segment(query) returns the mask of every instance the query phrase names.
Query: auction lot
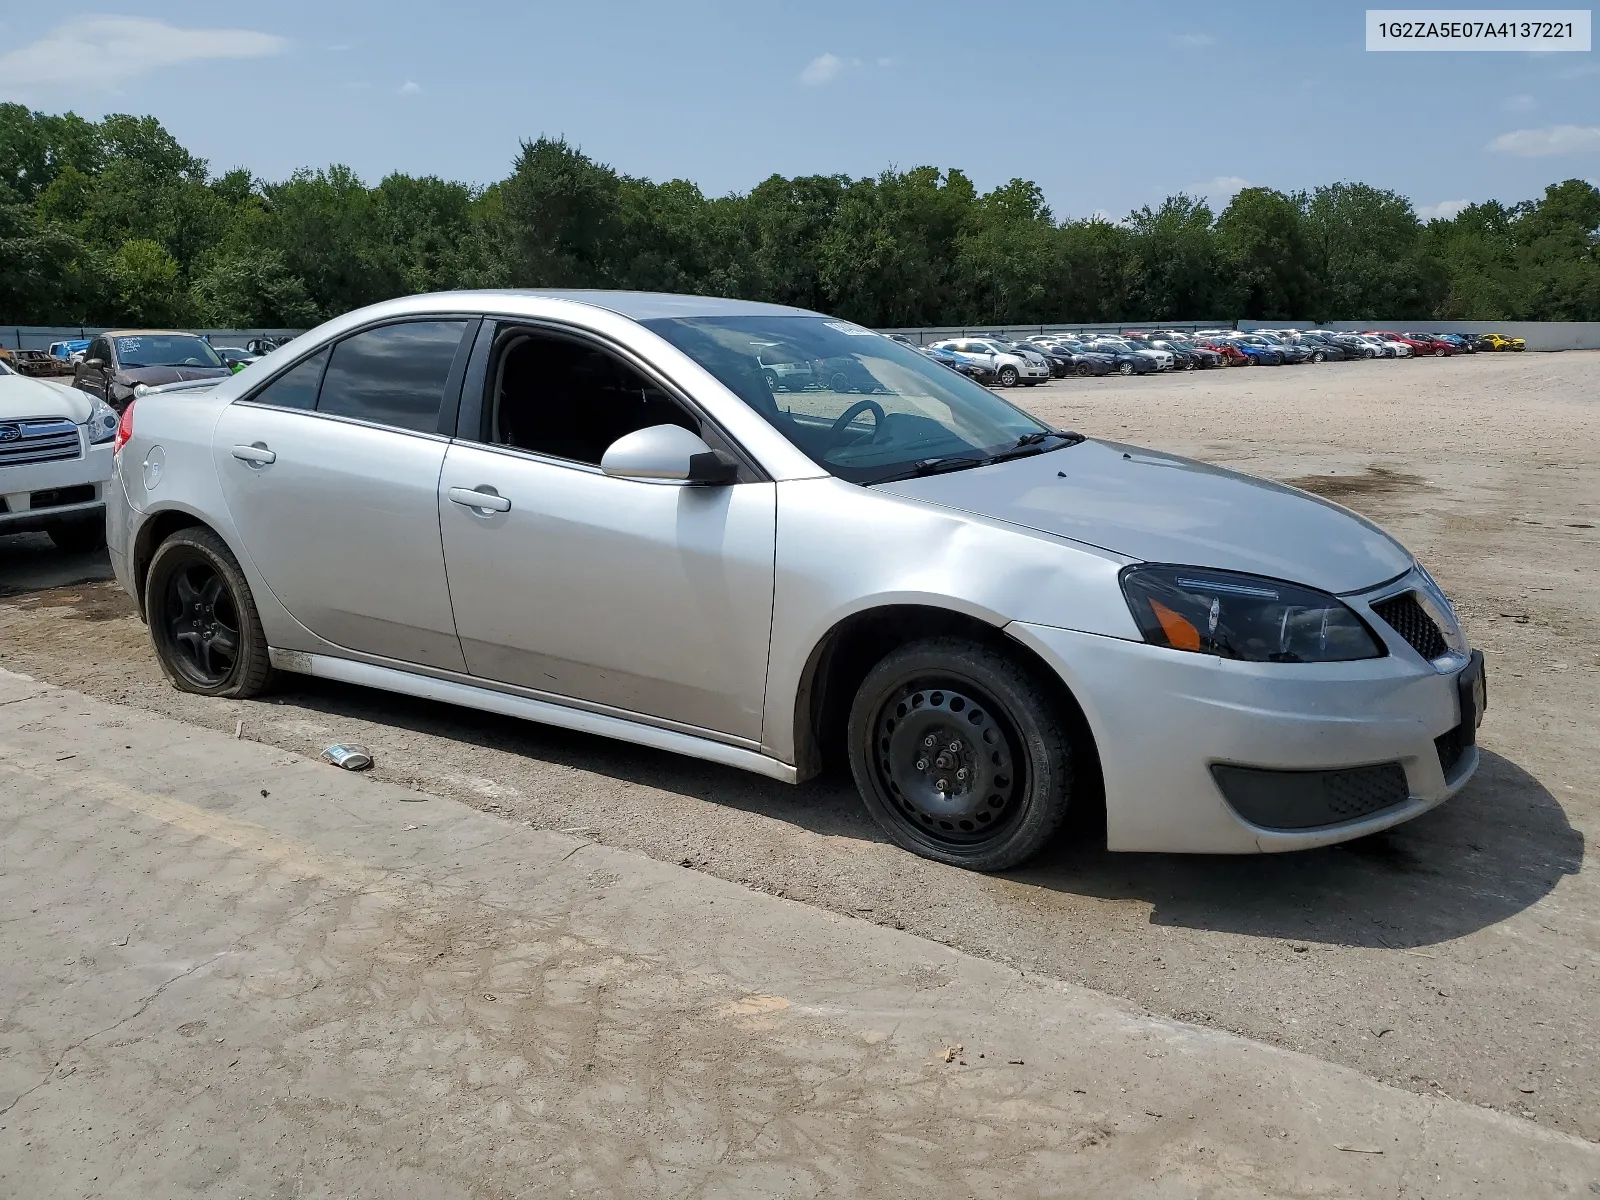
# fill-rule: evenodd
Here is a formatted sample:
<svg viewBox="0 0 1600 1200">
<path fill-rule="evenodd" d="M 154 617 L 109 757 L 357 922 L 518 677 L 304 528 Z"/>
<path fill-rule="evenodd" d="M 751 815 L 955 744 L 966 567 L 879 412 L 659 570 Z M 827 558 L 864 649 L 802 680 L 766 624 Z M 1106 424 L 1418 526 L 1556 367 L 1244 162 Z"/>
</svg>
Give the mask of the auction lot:
<svg viewBox="0 0 1600 1200">
<path fill-rule="evenodd" d="M 336 740 L 371 746 L 378 780 L 462 800 L 496 818 L 631 850 L 760 891 L 912 933 L 978 957 L 1121 997 L 1152 1012 L 1298 1050 L 1419 1094 L 1447 1096 L 1600 1142 L 1600 892 L 1584 862 L 1600 804 L 1594 773 L 1600 749 L 1600 352 L 1201 371 L 1150 378 L 1070 379 L 1004 393 L 1057 425 L 1172 451 L 1309 487 L 1382 523 L 1410 545 L 1453 597 L 1490 665 L 1490 711 L 1481 732 L 1484 767 L 1466 791 L 1435 812 L 1387 834 L 1327 851 L 1249 859 L 1123 856 L 1071 841 L 1008 876 L 976 876 L 919 859 L 885 844 L 843 777 L 791 788 L 730 770 L 501 718 L 290 676 L 278 694 L 257 702 L 215 702 L 175 693 L 159 675 L 143 627 L 95 560 L 64 566 L 36 538 L 0 539 L 0 666 L 101 699 L 310 756 Z"/>
</svg>

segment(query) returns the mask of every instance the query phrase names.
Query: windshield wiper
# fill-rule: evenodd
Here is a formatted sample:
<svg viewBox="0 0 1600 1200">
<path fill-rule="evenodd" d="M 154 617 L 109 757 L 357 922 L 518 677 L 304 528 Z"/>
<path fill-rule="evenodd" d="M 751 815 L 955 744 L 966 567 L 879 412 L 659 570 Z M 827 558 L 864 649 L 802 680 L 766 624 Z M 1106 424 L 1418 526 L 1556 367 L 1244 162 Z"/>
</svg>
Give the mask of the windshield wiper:
<svg viewBox="0 0 1600 1200">
<path fill-rule="evenodd" d="M 1022 435 L 1011 449 L 998 452 L 982 461 L 988 463 L 995 463 L 1044 453 L 1079 444 L 1086 440 L 1085 436 L 1071 431 L 1048 430 Z M 1042 445 L 1045 440 L 1052 437 L 1062 439 L 1059 445 L 1051 446 Z"/>
<path fill-rule="evenodd" d="M 905 470 L 871 481 L 875 483 L 889 482 L 973 468 L 985 465 L 994 460 L 990 458 L 976 458 L 960 456 L 945 456 L 920 460 Z"/>
</svg>

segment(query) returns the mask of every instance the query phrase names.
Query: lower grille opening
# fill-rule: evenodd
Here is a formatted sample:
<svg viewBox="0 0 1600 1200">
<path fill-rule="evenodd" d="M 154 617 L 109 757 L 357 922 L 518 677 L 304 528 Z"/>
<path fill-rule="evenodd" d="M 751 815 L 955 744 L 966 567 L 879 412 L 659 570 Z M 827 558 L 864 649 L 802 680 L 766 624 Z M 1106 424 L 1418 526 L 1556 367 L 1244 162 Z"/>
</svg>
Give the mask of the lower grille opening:
<svg viewBox="0 0 1600 1200">
<path fill-rule="evenodd" d="M 95 500 L 95 487 L 92 483 L 32 492 L 30 496 L 30 508 L 41 509 Z"/>
<path fill-rule="evenodd" d="M 1441 768 L 1446 780 L 1450 779 L 1472 742 L 1465 735 L 1461 726 L 1456 726 L 1434 740 Z"/>
<path fill-rule="evenodd" d="M 1281 770 L 1214 764 L 1210 771 L 1230 806 L 1245 820 L 1261 828 L 1277 830 L 1303 830 L 1348 823 L 1405 803 L 1409 798 L 1409 787 L 1400 762 L 1354 768 L 1318 771 Z"/>
</svg>

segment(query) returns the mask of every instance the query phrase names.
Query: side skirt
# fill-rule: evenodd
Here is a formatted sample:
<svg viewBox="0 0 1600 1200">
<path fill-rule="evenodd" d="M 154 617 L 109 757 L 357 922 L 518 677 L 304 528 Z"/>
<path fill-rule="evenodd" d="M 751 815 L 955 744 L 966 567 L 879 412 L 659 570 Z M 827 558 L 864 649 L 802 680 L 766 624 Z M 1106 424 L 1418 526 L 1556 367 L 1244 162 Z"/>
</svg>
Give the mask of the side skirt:
<svg viewBox="0 0 1600 1200">
<path fill-rule="evenodd" d="M 269 657 L 275 668 L 461 706 L 636 744 L 742 769 L 790 784 L 798 783 L 797 768 L 756 752 L 680 732 L 450 680 L 446 680 L 337 657 L 272 648 Z"/>
</svg>

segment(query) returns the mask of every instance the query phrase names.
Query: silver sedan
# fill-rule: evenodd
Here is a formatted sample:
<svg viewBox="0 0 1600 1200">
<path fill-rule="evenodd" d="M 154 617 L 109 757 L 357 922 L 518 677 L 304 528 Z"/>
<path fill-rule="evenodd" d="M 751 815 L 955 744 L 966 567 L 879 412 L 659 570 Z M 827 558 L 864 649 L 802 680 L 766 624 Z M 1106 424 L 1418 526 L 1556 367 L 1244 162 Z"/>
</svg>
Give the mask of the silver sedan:
<svg viewBox="0 0 1600 1200">
<path fill-rule="evenodd" d="M 849 322 L 782 306 L 654 294 L 483 291 L 409 297 L 341 316 L 215 384 L 141 395 L 119 433 L 108 526 L 116 575 L 139 603 L 163 669 L 181 690 L 224 697 L 251 697 L 284 671 L 336 679 L 619 738 L 798 782 L 846 761 L 869 810 L 898 844 L 934 859 L 987 871 L 1015 866 L 1046 845 L 1070 813 L 1102 806 L 1113 850 L 1257 853 L 1323 845 L 1396 825 L 1444 801 L 1476 770 L 1485 674 L 1445 596 L 1404 546 L 1351 511 L 1287 487 L 1148 450 L 1058 430 L 909 348 Z M 774 390 L 768 363 L 803 364 Z"/>
</svg>

